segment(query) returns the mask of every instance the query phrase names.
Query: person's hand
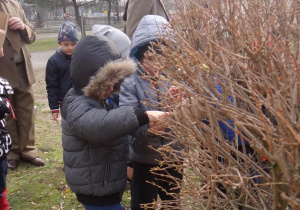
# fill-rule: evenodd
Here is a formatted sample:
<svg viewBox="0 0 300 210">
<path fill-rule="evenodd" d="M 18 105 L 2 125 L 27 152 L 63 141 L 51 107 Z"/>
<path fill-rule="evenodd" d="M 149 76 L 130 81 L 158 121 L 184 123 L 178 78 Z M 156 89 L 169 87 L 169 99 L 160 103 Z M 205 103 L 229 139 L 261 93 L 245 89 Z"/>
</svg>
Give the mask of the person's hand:
<svg viewBox="0 0 300 210">
<path fill-rule="evenodd" d="M 59 116 L 59 113 L 52 113 L 52 120 L 57 121 L 55 122 L 59 122 L 58 120 Z"/>
<path fill-rule="evenodd" d="M 3 48 L 0 48 L 0 58 L 4 56 Z"/>
<path fill-rule="evenodd" d="M 170 113 L 167 112 L 157 111 L 146 111 L 146 113 L 148 116 L 150 123 L 156 122 L 157 121 L 161 118 L 166 116 Z"/>
<path fill-rule="evenodd" d="M 151 132 L 154 131 L 163 131 L 167 125 L 167 121 L 166 118 L 171 115 L 169 112 L 155 111 L 146 111 L 147 116 L 148 114 L 149 122 L 149 126 L 151 130 Z"/>
<path fill-rule="evenodd" d="M 18 17 L 11 17 L 9 20 L 8 24 L 11 30 L 21 30 L 21 31 L 25 30 L 25 25 L 22 20 Z"/>
</svg>

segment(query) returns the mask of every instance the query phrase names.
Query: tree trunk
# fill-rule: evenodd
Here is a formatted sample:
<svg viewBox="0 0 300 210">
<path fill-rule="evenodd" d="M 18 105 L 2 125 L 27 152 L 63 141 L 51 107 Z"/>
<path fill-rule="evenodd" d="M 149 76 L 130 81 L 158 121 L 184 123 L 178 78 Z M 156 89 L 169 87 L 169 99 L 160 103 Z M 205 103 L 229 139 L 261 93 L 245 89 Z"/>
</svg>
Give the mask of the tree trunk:
<svg viewBox="0 0 300 210">
<path fill-rule="evenodd" d="M 79 26 L 81 30 L 82 37 L 86 36 L 84 24 L 82 24 L 81 19 L 81 17 L 79 15 L 79 7 L 76 1 L 77 0 L 72 0 L 75 12 L 75 15 L 77 23 Z"/>
<path fill-rule="evenodd" d="M 65 21 L 67 21 L 66 14 L 66 6 L 64 2 L 63 5 L 61 6 L 63 6 L 64 20 Z"/>
<path fill-rule="evenodd" d="M 111 25 L 111 15 L 112 5 L 112 1 L 110 1 L 112 0 L 108 1 L 108 12 L 107 16 L 108 20 L 108 25 Z"/>
<path fill-rule="evenodd" d="M 114 0 L 114 5 L 116 13 L 117 11 L 117 15 L 116 26 L 118 24 L 119 18 L 119 0 Z"/>
</svg>

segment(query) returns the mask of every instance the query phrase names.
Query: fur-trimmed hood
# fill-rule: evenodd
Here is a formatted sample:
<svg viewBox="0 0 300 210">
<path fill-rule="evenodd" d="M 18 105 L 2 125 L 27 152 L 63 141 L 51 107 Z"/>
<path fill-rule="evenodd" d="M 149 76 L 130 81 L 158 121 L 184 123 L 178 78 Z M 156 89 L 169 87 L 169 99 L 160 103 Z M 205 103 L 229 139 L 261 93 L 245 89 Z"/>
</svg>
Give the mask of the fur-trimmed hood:
<svg viewBox="0 0 300 210">
<path fill-rule="evenodd" d="M 109 85 L 113 85 L 114 87 L 114 92 L 119 92 L 121 83 L 125 80 L 124 79 L 130 76 L 135 72 L 137 68 L 135 63 L 132 59 L 128 59 L 123 61 L 118 60 L 109 62 L 105 66 L 101 68 L 97 74 L 93 77 L 91 79 L 87 87 L 84 88 L 84 94 L 87 96 L 96 100 L 100 100 L 105 95 Z"/>
<path fill-rule="evenodd" d="M 121 58 L 120 52 L 112 41 L 103 36 L 87 36 L 81 39 L 73 51 L 70 70 L 70 75 L 74 88 L 78 90 L 82 90 L 89 84 L 91 77 L 95 76 L 101 68 L 111 61 L 117 60 Z"/>
</svg>

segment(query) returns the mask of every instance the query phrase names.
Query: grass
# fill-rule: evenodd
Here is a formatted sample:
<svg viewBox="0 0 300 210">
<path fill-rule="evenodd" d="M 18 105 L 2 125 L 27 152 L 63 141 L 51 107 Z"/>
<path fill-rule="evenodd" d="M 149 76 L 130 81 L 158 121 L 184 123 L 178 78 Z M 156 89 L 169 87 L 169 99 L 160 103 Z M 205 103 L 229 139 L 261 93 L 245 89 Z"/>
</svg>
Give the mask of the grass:
<svg viewBox="0 0 300 210">
<path fill-rule="evenodd" d="M 54 50 L 59 47 L 58 42 L 56 36 L 55 38 L 41 39 L 36 40 L 35 42 L 29 45 L 28 46 L 29 51 L 32 52 L 36 52 L 50 50 Z"/>
<path fill-rule="evenodd" d="M 35 167 L 25 162 L 21 161 L 18 169 L 13 171 L 8 170 L 7 181 L 8 201 L 10 206 L 10 210 L 26 210 L 55 209 L 59 210 L 64 209 L 70 210 L 77 209 L 83 209 L 82 205 L 78 202 L 74 193 L 72 193 L 65 180 L 63 169 L 63 163 L 61 139 L 61 125 L 51 120 L 47 99 L 44 79 L 45 77 L 45 71 L 40 69 L 35 71 L 35 73 L 37 80 L 33 87 L 35 96 L 35 104 L 37 107 L 37 113 L 35 118 L 36 146 L 39 151 L 39 155 L 47 164 L 43 167 Z M 128 188 L 123 195 L 123 203 L 127 206 L 129 206 L 130 200 L 130 196 Z M 37 43 L 43 44 L 42 40 L 37 40 Z M 40 49 L 42 47 L 38 46 L 36 47 Z"/>
</svg>

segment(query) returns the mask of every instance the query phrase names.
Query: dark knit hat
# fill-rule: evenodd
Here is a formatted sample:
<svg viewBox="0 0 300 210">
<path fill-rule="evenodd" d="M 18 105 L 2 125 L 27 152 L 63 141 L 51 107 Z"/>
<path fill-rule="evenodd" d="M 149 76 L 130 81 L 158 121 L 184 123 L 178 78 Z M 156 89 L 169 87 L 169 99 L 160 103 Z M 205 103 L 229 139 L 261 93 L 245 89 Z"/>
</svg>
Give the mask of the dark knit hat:
<svg viewBox="0 0 300 210">
<path fill-rule="evenodd" d="M 58 43 L 61 43 L 63 41 L 72 41 L 76 43 L 78 42 L 78 34 L 76 26 L 73 22 L 63 22 L 60 27 L 58 33 Z"/>
</svg>

